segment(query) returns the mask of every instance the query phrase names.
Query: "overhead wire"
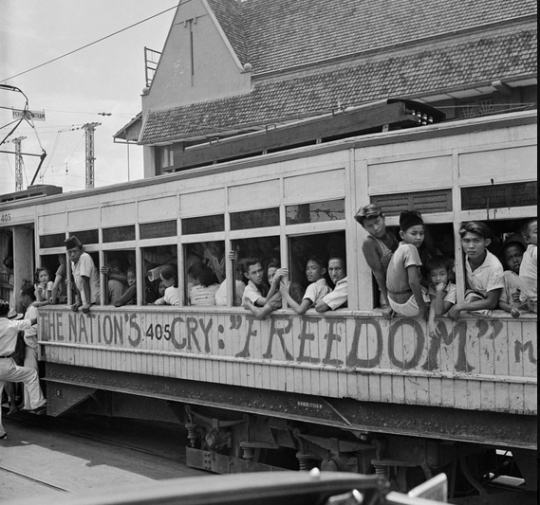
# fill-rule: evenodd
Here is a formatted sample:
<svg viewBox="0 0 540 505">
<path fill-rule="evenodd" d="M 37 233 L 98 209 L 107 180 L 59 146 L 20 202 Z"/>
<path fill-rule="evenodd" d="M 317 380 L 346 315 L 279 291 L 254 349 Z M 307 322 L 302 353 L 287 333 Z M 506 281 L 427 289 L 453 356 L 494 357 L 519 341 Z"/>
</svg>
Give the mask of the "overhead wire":
<svg viewBox="0 0 540 505">
<path fill-rule="evenodd" d="M 179 4 L 164 10 L 158 13 L 112 33 L 82 46 L 50 60 L 19 73 L 4 79 L 1 79 L 0 82 L 6 82 L 20 76 L 42 67 L 50 64 L 77 52 L 92 46 L 107 39 L 141 24 L 161 15 L 174 9 L 176 9 L 192 0 L 185 0 Z"/>
</svg>

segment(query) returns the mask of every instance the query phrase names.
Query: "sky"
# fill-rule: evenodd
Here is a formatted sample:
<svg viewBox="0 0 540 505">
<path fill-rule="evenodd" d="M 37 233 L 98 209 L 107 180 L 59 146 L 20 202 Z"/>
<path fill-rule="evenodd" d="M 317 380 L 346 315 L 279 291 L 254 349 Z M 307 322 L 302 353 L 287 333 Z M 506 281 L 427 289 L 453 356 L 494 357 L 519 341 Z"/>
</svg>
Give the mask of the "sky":
<svg viewBox="0 0 540 505">
<path fill-rule="evenodd" d="M 45 121 L 34 121 L 35 130 L 24 120 L 0 148 L 12 154 L 0 153 L 0 194 L 15 192 L 15 144 L 10 140 L 22 136 L 21 152 L 41 155 L 43 147 L 47 154 L 34 184 L 51 184 L 59 186 L 66 192 L 85 189 L 85 142 L 83 125 L 95 122 L 94 145 L 94 169 L 95 187 L 143 178 L 143 155 L 141 146 L 113 142 L 113 135 L 141 111 L 141 94 L 145 84 L 144 47 L 162 52 L 178 0 L 0 0 L 0 83 L 18 87 L 28 98 L 29 110 L 45 112 Z M 0 89 L 0 143 L 15 125 L 11 108 L 23 108 L 26 100 L 21 93 Z M 154 18 L 79 51 L 19 76 L 15 76 L 170 8 L 174 8 Z M 30 184 L 39 163 L 38 156 L 23 156 L 23 190 Z"/>
</svg>

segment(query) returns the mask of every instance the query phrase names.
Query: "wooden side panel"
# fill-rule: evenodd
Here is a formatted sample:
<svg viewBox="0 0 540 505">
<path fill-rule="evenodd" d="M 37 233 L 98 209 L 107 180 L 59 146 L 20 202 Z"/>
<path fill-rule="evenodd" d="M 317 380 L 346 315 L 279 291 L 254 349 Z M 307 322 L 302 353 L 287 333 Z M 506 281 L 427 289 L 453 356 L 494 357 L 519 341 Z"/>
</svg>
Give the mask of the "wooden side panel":
<svg viewBox="0 0 540 505">
<path fill-rule="evenodd" d="M 536 320 L 527 315 L 517 320 L 508 318 L 462 319 L 457 324 L 445 319 L 439 323 L 440 338 L 427 338 L 425 321 L 407 318 L 396 318 L 390 321 L 347 313 L 322 317 L 313 313 L 300 317 L 277 312 L 264 321 L 258 321 L 241 310 L 210 311 L 170 308 L 157 310 L 148 308 L 113 310 L 105 308 L 95 308 L 89 316 L 57 308 L 43 308 L 40 312 L 40 330 L 47 361 L 113 370 L 306 394 L 334 398 L 348 397 L 364 401 L 450 407 L 461 409 L 536 414 L 537 362 Z"/>
</svg>

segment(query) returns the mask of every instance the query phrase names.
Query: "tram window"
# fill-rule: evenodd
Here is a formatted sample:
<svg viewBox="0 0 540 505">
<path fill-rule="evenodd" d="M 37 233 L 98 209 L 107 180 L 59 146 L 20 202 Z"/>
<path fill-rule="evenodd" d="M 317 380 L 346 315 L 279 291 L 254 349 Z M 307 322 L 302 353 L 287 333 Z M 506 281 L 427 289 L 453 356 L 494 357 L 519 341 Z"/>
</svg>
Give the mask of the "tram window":
<svg viewBox="0 0 540 505">
<path fill-rule="evenodd" d="M 148 247 L 142 249 L 143 272 L 145 273 L 144 282 L 144 304 L 154 303 L 158 299 L 162 297 L 159 290 L 163 291 L 163 285 L 160 289 L 160 271 L 166 265 L 172 265 L 177 267 L 178 262 L 176 245 L 165 245 L 167 246 Z"/>
<path fill-rule="evenodd" d="M 95 230 L 85 230 L 81 231 L 69 232 L 69 237 L 76 236 L 82 244 L 99 244 L 99 233 L 97 229 Z"/>
<path fill-rule="evenodd" d="M 65 237 L 65 233 L 61 233 L 57 234 L 44 235 L 40 236 L 39 239 L 40 248 L 45 249 L 47 248 L 62 247 L 64 246 Z"/>
<path fill-rule="evenodd" d="M 168 237 L 177 236 L 177 220 L 171 220 L 169 221 L 158 222 L 150 223 L 139 224 L 140 238 L 142 240 L 146 239 L 161 238 Z"/>
<path fill-rule="evenodd" d="M 52 255 L 42 255 L 40 258 L 40 266 L 47 269 L 49 273 L 49 281 L 53 283 L 54 287 L 52 294 L 55 303 L 66 304 L 67 302 L 67 285 L 66 254 L 54 254 Z M 33 282 L 34 284 L 38 281 L 33 277 Z M 58 275 L 58 283 L 54 283 Z"/>
<path fill-rule="evenodd" d="M 328 272 L 328 259 L 333 256 L 346 258 L 345 231 L 333 233 L 323 233 L 319 234 L 298 236 L 289 238 L 289 276 L 291 284 L 290 295 L 296 302 L 300 304 L 306 289 L 310 282 L 307 278 L 306 273 L 306 268 L 309 258 L 313 256 L 319 258 L 323 263 L 325 270 L 324 278 L 329 286 L 334 287 Z"/>
<path fill-rule="evenodd" d="M 118 242 L 135 240 L 135 225 L 130 225 L 128 226 L 120 226 L 109 228 L 105 228 L 102 230 L 103 240 L 104 243 Z"/>
<path fill-rule="evenodd" d="M 266 236 L 262 237 L 236 240 L 232 243 L 233 250 L 237 251 L 238 255 L 238 261 L 241 262 L 248 258 L 259 258 L 265 271 L 264 276 L 264 281 L 267 282 L 267 266 L 271 263 L 275 263 L 276 265 L 280 265 L 281 258 L 280 249 L 280 240 L 278 236 Z M 247 283 L 247 280 L 243 280 Z"/>
<path fill-rule="evenodd" d="M 224 214 L 216 215 L 182 219 L 182 234 L 187 235 L 203 233 L 208 233 L 224 231 L 225 225 Z"/>
<path fill-rule="evenodd" d="M 0 297 L 5 300 L 10 300 L 10 296 L 12 292 L 14 283 L 13 274 L 14 259 L 13 258 L 13 238 L 11 230 L 0 230 L 0 256 L 2 260 L 0 267 Z"/>
<path fill-rule="evenodd" d="M 131 268 L 135 269 L 135 255 L 134 251 L 107 251 L 105 255 L 103 268 L 101 270 L 105 275 L 105 280 L 106 284 L 105 291 L 105 300 L 104 305 L 113 305 L 119 301 L 128 288 L 128 269 Z"/>
<path fill-rule="evenodd" d="M 276 226 L 279 226 L 280 222 L 279 213 L 279 208 L 262 209 L 231 213 L 230 216 L 231 230 L 239 230 L 257 228 Z"/>
<path fill-rule="evenodd" d="M 286 225 L 305 223 L 309 223 L 341 220 L 345 220 L 345 207 L 343 198 L 338 200 L 292 205 L 286 207 Z"/>
<path fill-rule="evenodd" d="M 187 244 L 184 249 L 185 265 L 184 273 L 185 277 L 185 286 L 186 290 L 185 295 L 186 304 L 195 305 L 215 305 L 215 295 L 221 285 L 225 280 L 226 269 L 225 262 L 225 246 L 224 241 L 208 241 L 199 243 Z"/>
</svg>

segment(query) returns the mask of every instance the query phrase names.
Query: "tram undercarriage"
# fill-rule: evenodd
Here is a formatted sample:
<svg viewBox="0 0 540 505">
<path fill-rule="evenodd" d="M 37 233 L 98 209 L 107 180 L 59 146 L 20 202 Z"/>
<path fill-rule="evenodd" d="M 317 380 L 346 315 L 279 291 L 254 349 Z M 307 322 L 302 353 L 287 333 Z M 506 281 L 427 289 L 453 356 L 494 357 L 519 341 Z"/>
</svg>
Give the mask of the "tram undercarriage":
<svg viewBox="0 0 540 505">
<path fill-rule="evenodd" d="M 520 416 L 403 405 L 378 404 L 347 399 L 335 399 L 173 379 L 47 363 L 45 379 L 49 401 L 47 414 L 55 416 L 72 413 L 131 418 L 182 424 L 187 432 L 186 464 L 218 474 L 278 470 L 307 470 L 316 467 L 322 470 L 385 475 L 394 490 L 404 492 L 442 471 L 448 475 L 451 503 L 510 503 L 519 494 L 520 504 L 536 503 L 536 429 L 534 416 Z"/>
</svg>

